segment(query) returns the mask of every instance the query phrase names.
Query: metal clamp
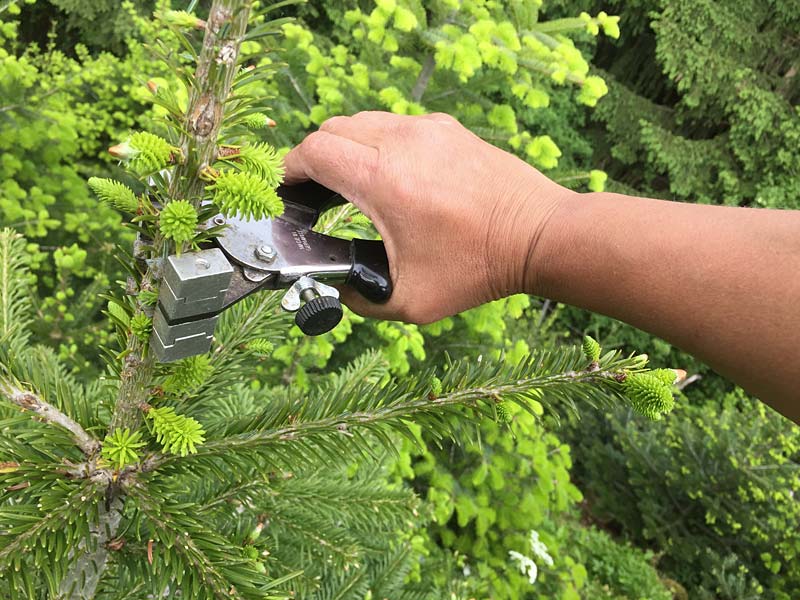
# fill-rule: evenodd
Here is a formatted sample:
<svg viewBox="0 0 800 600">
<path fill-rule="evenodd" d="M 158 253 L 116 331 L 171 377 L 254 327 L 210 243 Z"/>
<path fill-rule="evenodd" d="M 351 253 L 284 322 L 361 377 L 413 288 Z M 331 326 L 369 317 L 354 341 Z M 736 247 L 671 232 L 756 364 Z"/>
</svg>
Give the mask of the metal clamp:
<svg viewBox="0 0 800 600">
<path fill-rule="evenodd" d="M 189 356 L 206 352 L 210 349 L 218 313 L 223 307 L 234 269 L 221 250 L 215 248 L 179 256 L 170 256 L 165 261 L 158 306 L 154 315 L 152 345 L 153 351 L 160 362 L 168 362 Z"/>
</svg>

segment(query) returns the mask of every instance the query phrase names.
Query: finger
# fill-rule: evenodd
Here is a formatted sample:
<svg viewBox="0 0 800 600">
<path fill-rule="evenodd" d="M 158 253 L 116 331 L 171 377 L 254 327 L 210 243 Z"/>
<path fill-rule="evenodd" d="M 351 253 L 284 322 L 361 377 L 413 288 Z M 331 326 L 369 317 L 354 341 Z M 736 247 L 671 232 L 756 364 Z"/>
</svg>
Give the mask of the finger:
<svg viewBox="0 0 800 600">
<path fill-rule="evenodd" d="M 379 111 L 364 111 L 351 116 L 338 116 L 328 119 L 320 126 L 320 130 L 347 138 L 365 145 L 377 147 L 410 117 Z"/>
<path fill-rule="evenodd" d="M 362 198 L 366 197 L 378 163 L 378 151 L 374 148 L 359 143 L 324 131 L 318 131 L 309 135 L 285 157 L 286 183 L 291 184 L 311 179 L 336 192 L 355 204 L 366 213 L 363 206 Z"/>
<path fill-rule="evenodd" d="M 373 303 L 364 298 L 362 295 L 352 288 L 346 285 L 338 285 L 336 286 L 340 293 L 340 300 L 353 312 L 361 316 L 374 319 L 387 320 L 398 320 L 398 315 L 391 309 L 389 305 Z"/>
</svg>

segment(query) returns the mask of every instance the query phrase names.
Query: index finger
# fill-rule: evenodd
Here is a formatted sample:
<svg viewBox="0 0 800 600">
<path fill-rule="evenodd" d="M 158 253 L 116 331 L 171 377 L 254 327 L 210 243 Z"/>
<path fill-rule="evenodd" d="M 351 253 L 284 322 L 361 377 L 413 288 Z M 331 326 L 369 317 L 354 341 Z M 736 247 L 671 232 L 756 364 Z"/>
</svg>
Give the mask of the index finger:
<svg viewBox="0 0 800 600">
<path fill-rule="evenodd" d="M 355 204 L 369 216 L 363 205 L 363 198 L 367 197 L 378 163 L 378 153 L 377 149 L 325 131 L 317 131 L 309 135 L 296 147 L 287 154 L 284 160 L 285 168 L 285 180 L 287 184 L 297 183 L 311 179 L 336 192 Z"/>
</svg>

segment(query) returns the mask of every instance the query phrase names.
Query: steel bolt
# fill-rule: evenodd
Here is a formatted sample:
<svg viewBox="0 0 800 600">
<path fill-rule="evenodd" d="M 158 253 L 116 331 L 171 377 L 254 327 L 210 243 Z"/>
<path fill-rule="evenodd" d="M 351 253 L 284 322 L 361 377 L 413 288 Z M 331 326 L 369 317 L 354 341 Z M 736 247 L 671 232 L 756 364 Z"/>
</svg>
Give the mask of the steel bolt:
<svg viewBox="0 0 800 600">
<path fill-rule="evenodd" d="M 272 247 L 268 245 L 261 245 L 256 248 L 255 253 L 256 257 L 262 261 L 270 263 L 274 261 L 277 256 L 276 250 Z"/>
<path fill-rule="evenodd" d="M 220 225 L 224 225 L 225 223 L 225 219 L 221 216 L 215 216 L 213 220 L 214 224 L 219 226 Z"/>
<path fill-rule="evenodd" d="M 301 297 L 304 301 L 309 302 L 320 295 L 317 292 L 314 288 L 307 288 L 300 293 Z"/>
<path fill-rule="evenodd" d="M 202 258 L 197 258 L 199 259 L 196 259 L 195 263 L 198 268 L 206 270 L 210 268 L 210 264 L 207 260 Z"/>
</svg>

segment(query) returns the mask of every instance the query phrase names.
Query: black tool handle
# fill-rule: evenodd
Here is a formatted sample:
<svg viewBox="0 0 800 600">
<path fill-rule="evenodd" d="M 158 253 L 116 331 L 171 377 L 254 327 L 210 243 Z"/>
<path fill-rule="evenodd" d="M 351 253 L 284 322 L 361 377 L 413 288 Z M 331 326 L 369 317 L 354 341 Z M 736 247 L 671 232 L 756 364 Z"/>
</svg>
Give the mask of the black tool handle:
<svg viewBox="0 0 800 600">
<path fill-rule="evenodd" d="M 350 246 L 351 250 L 351 267 L 345 283 L 351 286 L 367 299 L 376 303 L 384 303 L 391 297 L 393 287 L 389 270 L 389 265 L 384 243 L 378 240 L 353 239 Z"/>
</svg>

